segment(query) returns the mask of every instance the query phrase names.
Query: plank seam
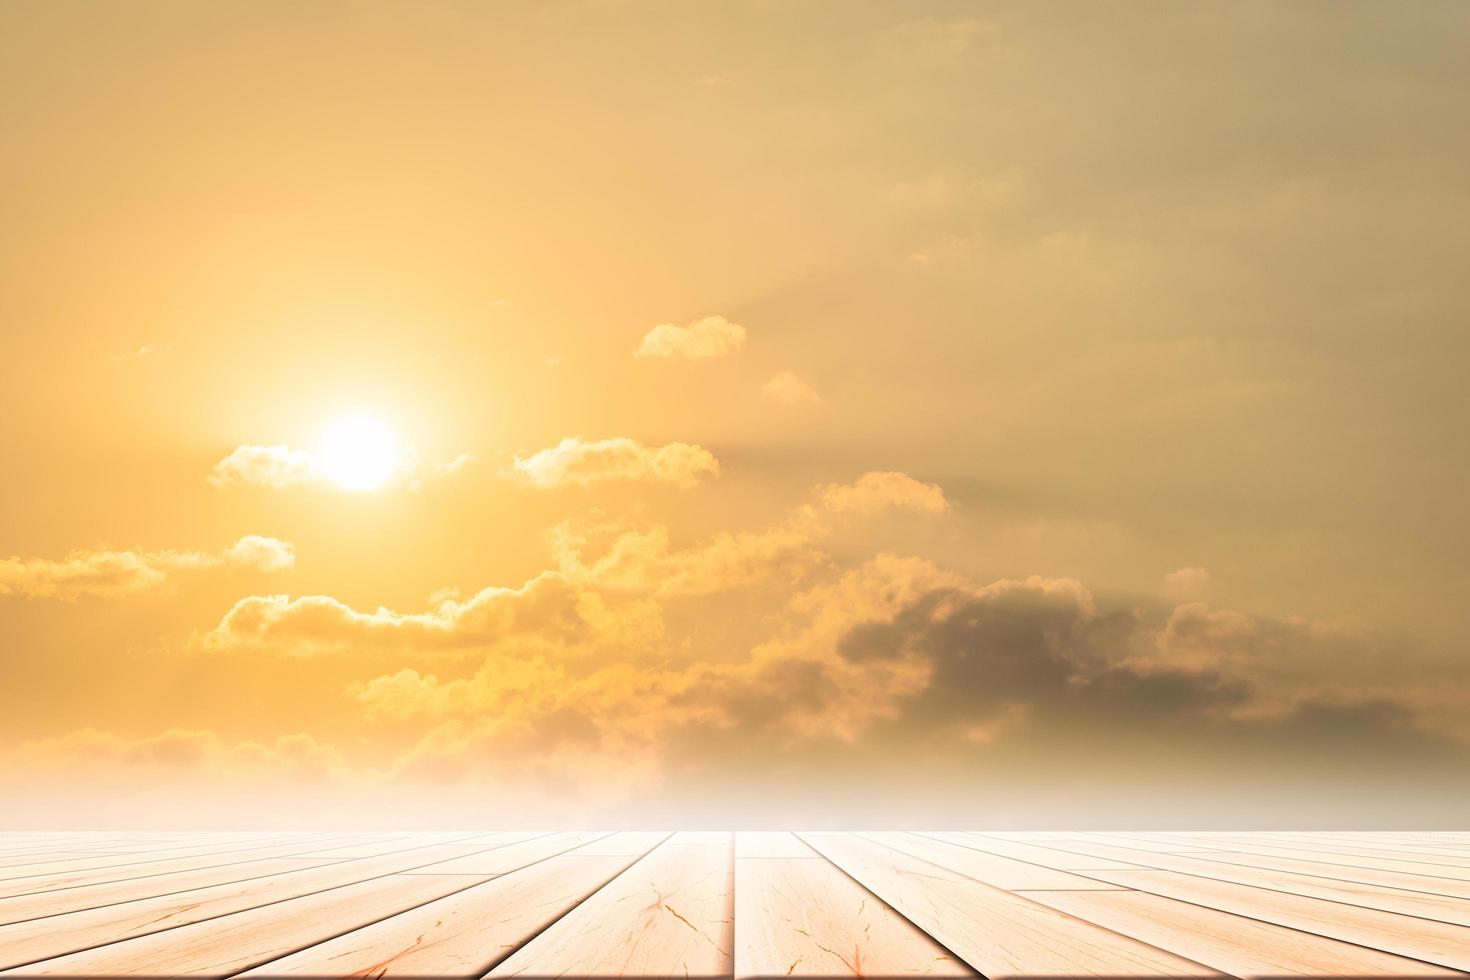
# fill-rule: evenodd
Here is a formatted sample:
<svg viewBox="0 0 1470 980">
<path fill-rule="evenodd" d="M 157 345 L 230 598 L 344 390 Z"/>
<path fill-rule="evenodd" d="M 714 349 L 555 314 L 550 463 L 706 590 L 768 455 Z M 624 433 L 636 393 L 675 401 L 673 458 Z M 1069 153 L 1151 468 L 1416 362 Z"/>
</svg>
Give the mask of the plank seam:
<svg viewBox="0 0 1470 980">
<path fill-rule="evenodd" d="M 45 956 L 24 962 L 5 964 L 1 968 L 8 970 L 29 966 L 81 952 L 97 949 L 175 930 L 184 928 L 204 922 L 208 922 L 261 908 L 266 908 L 271 906 L 360 884 L 369 881 L 374 881 L 390 877 L 403 872 L 389 872 L 382 874 L 369 876 L 350 882 L 326 888 L 319 889 L 277 899 L 257 905 L 205 917 L 185 923 L 180 923 L 137 935 L 124 937 Z M 476 851 L 467 856 L 471 856 L 520 842 L 509 842 L 509 843 Z M 465 887 L 474 887 L 477 882 Z M 485 835 L 472 835 L 471 840 L 475 836 L 487 836 Z M 486 876 L 483 880 L 489 880 L 490 876 Z M 549 833 L 541 836 L 551 836 Z M 138 901 L 147 901 L 142 899 Z"/>
<path fill-rule="evenodd" d="M 445 894 L 393 912 L 371 921 L 360 924 L 336 934 L 323 937 L 295 949 L 257 962 L 224 976 L 222 980 L 237 976 L 350 934 L 373 926 L 424 907 L 456 896 L 492 881 L 496 881 L 546 861 L 563 856 L 575 849 L 593 844 L 612 836 L 612 831 L 600 837 L 574 845 L 565 851 L 547 855 L 503 873 L 483 878 L 464 887 Z M 547 836 L 552 836 L 555 832 L 550 833 L 501 846 L 512 846 L 517 843 L 543 839 Z"/>
<path fill-rule="evenodd" d="M 674 833 L 670 832 L 654 846 L 578 900 L 529 936 L 514 949 L 505 952 L 474 977 L 478 980 L 484 980 L 503 962 L 516 953 L 528 946 L 593 896 L 646 859 L 673 837 Z"/>
<path fill-rule="evenodd" d="M 1219 973 L 1218 969 L 1171 950 L 1168 950 L 1145 941 L 1061 910 L 1055 909 L 1021 895 L 1015 891 L 1001 888 L 954 868 L 949 868 L 934 861 L 915 855 L 873 838 L 864 832 L 857 835 L 880 846 L 905 855 L 911 858 L 971 880 L 987 888 L 1013 896 L 1029 904 L 1063 916 L 1147 947 L 1169 956 L 1191 963 L 1204 969 Z M 918 837 L 926 837 L 927 835 L 916 832 L 903 832 Z M 930 836 L 930 839 L 942 844 L 947 842 Z M 1134 890 L 1125 887 L 1123 891 Z M 1003 854 L 991 856 L 1005 857 Z M 976 851 L 980 848 L 970 848 Z M 955 845 L 963 847 L 967 845 Z"/>
<path fill-rule="evenodd" d="M 1344 943 L 1364 949 L 1388 955 L 1397 956 L 1409 960 L 1444 969 L 1448 969 L 1455 970 L 1455 967 L 1421 957 L 1401 952 L 1386 950 L 1366 943 L 1334 936 L 1330 936 L 1305 928 L 1256 916 L 1248 915 L 1244 913 L 1219 908 L 1215 906 L 1207 904 L 1201 901 L 1195 901 L 1162 894 L 1158 892 L 1152 891 L 1146 888 L 1135 886 L 1126 890 L 1138 891 L 1171 901 L 1176 901 L 1201 908 L 1208 909 L 1226 915 L 1233 915 L 1241 918 L 1295 931 L 1303 934 L 1310 935 L 1326 940 Z M 1058 848 L 1054 848 L 1043 845 L 1034 845 L 1050 850 L 1059 850 Z M 970 849 L 983 851 L 984 848 L 974 847 Z M 1164 870 L 1162 869 L 1157 869 L 1141 868 L 1141 870 Z M 962 844 L 956 846 L 966 847 L 970 846 Z M 1043 865 L 1037 864 L 1038 867 L 1046 867 Z M 917 836 L 927 836 L 922 833 Z M 993 853 L 986 850 L 985 853 Z M 1069 873 L 1081 873 L 1073 871 Z M 1103 879 L 1092 879 L 1101 881 Z M 1096 923 L 1090 923 L 1094 925 L 1099 925 Z M 1003 855 L 993 855 L 996 856 L 1005 856 Z M 1106 927 L 1099 926 L 1101 929 Z M 1208 964 L 1201 964 L 1207 966 L 1208 968 Z M 1105 880 L 1103 883 L 1108 884 Z M 1174 952 L 1166 950 L 1166 952 Z"/>
</svg>

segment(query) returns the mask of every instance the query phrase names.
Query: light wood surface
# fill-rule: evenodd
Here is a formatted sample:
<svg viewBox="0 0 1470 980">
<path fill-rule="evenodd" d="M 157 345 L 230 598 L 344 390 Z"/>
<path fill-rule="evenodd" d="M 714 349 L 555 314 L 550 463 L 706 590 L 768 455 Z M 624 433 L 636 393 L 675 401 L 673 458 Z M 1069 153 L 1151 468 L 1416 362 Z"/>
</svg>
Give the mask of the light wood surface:
<svg viewBox="0 0 1470 980">
<path fill-rule="evenodd" d="M 785 855 L 743 857 L 736 860 L 736 978 L 753 978 L 777 976 L 828 977 L 903 976 L 975 976 L 973 970 L 904 917 L 810 847 L 792 838 L 785 847 L 769 840 L 743 850 L 747 853 Z"/>
<path fill-rule="evenodd" d="M 1016 893 L 982 883 L 959 872 L 897 851 L 867 837 L 813 834 L 805 838 L 812 846 L 985 976 L 990 978 L 1031 976 L 1060 977 L 1162 977 L 1217 976 L 1218 972 L 1134 939 L 1055 911 Z"/>
<path fill-rule="evenodd" d="M 489 977 L 665 976 L 726 977 L 731 973 L 731 868 L 733 843 L 729 833 L 685 833 L 671 836 L 492 970 Z"/>
<path fill-rule="evenodd" d="M 1470 976 L 1470 834 L 1453 832 L 1156 831 L 775 833 L 525 832 L 0 833 L 0 976 L 101 977 L 510 977 L 843 977 L 978 976 L 1004 978 L 1233 976 L 1247 978 Z"/>
</svg>

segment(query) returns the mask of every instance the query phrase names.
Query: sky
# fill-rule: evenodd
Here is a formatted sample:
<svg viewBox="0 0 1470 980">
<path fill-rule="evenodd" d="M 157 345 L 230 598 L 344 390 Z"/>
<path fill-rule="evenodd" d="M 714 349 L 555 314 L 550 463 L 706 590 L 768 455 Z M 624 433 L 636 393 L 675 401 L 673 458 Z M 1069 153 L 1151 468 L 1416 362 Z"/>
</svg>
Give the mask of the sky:
<svg viewBox="0 0 1470 980">
<path fill-rule="evenodd" d="M 1470 512 L 1469 288 L 1470 8 L 1458 3 L 352 3 L 0 2 L 0 793 L 7 827 L 1122 827 L 1455 826 L 1470 818 Z"/>
</svg>

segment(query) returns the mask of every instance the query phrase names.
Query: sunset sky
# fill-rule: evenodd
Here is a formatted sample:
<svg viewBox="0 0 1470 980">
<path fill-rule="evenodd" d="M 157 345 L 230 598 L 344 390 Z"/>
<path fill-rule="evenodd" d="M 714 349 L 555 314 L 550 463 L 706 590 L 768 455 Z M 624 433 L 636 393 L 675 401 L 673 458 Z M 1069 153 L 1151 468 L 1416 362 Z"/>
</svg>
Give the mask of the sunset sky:
<svg viewBox="0 0 1470 980">
<path fill-rule="evenodd" d="M 0 3 L 0 791 L 3 826 L 1018 826 L 1451 825 L 1470 819 L 1470 397 L 1469 5 L 1453 4 L 482 3 L 82 2 Z"/>
</svg>

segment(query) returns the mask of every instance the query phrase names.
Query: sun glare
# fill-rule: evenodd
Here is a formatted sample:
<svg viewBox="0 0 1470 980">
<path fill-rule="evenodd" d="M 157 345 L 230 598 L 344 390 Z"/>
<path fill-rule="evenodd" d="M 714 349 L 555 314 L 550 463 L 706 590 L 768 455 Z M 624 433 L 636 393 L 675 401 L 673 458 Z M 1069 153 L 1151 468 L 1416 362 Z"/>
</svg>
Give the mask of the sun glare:
<svg viewBox="0 0 1470 980">
<path fill-rule="evenodd" d="M 343 489 L 354 491 L 366 491 L 379 488 L 392 476 L 400 461 L 400 453 L 396 438 L 390 428 L 372 417 L 355 416 L 337 421 L 328 427 L 322 434 L 320 460 L 322 469 L 330 480 Z"/>
</svg>

